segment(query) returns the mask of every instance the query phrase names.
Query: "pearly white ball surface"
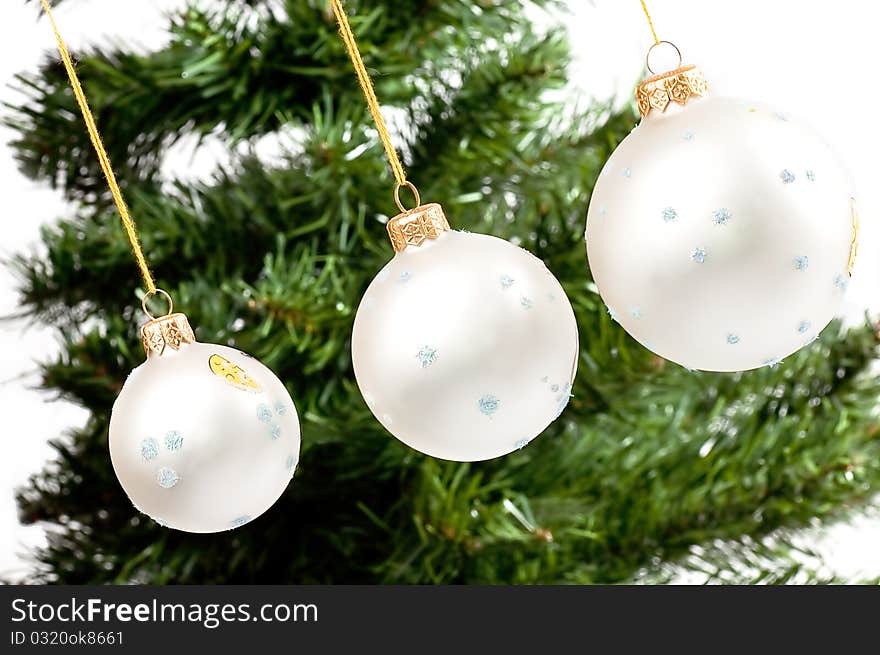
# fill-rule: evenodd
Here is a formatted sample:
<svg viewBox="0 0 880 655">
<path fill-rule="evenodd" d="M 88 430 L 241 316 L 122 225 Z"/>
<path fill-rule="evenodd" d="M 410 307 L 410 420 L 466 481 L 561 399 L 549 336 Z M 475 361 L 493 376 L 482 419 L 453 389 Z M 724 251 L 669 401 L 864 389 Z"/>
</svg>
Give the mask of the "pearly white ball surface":
<svg viewBox="0 0 880 655">
<path fill-rule="evenodd" d="M 578 335 L 574 313 L 561 285 L 538 258 L 504 240 L 486 235 L 448 231 L 418 247 L 410 246 L 395 255 L 370 284 L 357 311 L 352 336 L 352 352 L 355 375 L 365 401 L 382 425 L 405 444 L 430 456 L 457 461 L 488 460 L 521 448 L 545 429 L 562 411 L 569 400 L 578 357 Z"/>
<path fill-rule="evenodd" d="M 813 340 L 835 316 L 848 283 L 848 262 L 853 235 L 852 184 L 843 166 L 820 136 L 793 119 L 762 104 L 721 97 L 710 97 L 670 106 L 665 113 L 651 112 L 614 152 L 599 177 L 590 203 L 586 234 L 590 269 L 610 313 L 635 339 L 659 355 L 693 370 L 740 371 L 774 364 Z"/>
<path fill-rule="evenodd" d="M 177 352 L 168 347 L 161 356 L 151 353 L 145 362 L 132 371 L 114 405 L 111 418 L 109 440 L 111 458 L 117 477 L 135 507 L 162 525 L 188 532 L 209 533 L 232 529 L 252 520 L 270 508 L 286 489 L 299 459 L 300 427 L 295 406 L 282 382 L 267 367 L 248 355 L 228 346 L 185 342 Z"/>
</svg>

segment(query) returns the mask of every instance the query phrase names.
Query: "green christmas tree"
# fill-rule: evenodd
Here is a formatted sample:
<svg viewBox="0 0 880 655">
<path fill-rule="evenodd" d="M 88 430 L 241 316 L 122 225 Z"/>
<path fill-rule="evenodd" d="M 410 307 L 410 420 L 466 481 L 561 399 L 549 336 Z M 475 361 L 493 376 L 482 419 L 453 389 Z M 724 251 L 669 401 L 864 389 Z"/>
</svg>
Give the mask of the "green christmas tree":
<svg viewBox="0 0 880 655">
<path fill-rule="evenodd" d="M 877 340 L 870 324 L 844 332 L 835 323 L 817 342 L 775 367 L 737 375 L 693 373 L 659 359 L 630 339 L 608 315 L 589 276 L 583 245 L 584 220 L 592 186 L 605 159 L 636 122 L 636 113 L 564 100 L 569 50 L 561 27 L 533 25 L 534 4 L 510 0 L 348 0 L 352 23 L 407 165 L 424 198 L 442 203 L 454 227 L 511 239 L 541 257 L 566 288 L 579 322 L 581 353 L 573 400 L 560 418 L 526 449 L 497 460 L 474 464 L 449 463 L 417 454 L 387 434 L 368 412 L 353 379 L 349 341 L 354 313 L 367 284 L 392 255 L 383 224 L 393 209 L 388 190 L 394 185 L 326 0 L 244 0 L 196 4 L 170 18 L 168 45 L 146 55 L 118 47 L 79 51 L 78 68 L 159 283 L 188 315 L 201 341 L 233 345 L 261 359 L 287 383 L 303 423 L 303 456 L 292 484 L 274 508 L 244 528 L 216 535 L 191 535 L 162 528 L 134 510 L 114 477 L 106 439 L 112 404 L 130 370 L 144 361 L 139 339 L 141 282 L 60 64 L 53 52 L 37 73 L 18 78 L 27 100 L 8 113 L 22 172 L 60 188 L 70 200 L 70 214 L 42 232 L 44 254 L 16 258 L 22 306 L 32 318 L 53 324 L 63 342 L 62 355 L 42 365 L 44 388 L 89 409 L 88 425 L 55 439 L 56 458 L 17 495 L 22 521 L 53 523 L 32 579 L 37 582 L 248 583 L 584 583 L 666 580 L 678 567 L 730 582 L 818 579 L 790 535 L 814 519 L 837 519 L 880 489 L 880 443 L 873 414 L 880 387 L 874 366 Z M 205 184 L 161 179 L 162 163 L 179 138 L 220 134 L 236 157 Z M 279 134 L 289 143 L 280 162 L 269 165 L 251 153 L 258 138 Z"/>
</svg>

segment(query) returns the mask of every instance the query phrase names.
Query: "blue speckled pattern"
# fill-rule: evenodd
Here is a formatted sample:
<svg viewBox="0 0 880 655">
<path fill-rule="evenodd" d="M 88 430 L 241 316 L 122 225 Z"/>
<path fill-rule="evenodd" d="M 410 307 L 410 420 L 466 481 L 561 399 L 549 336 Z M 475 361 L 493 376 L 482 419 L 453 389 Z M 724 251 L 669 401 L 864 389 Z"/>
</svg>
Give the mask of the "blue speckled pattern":
<svg viewBox="0 0 880 655">
<path fill-rule="evenodd" d="M 176 486 L 181 479 L 175 470 L 166 467 L 162 467 L 157 472 L 156 480 L 159 486 L 165 489 L 170 489 Z"/>
<path fill-rule="evenodd" d="M 158 456 L 159 448 L 157 441 L 153 438 L 146 438 L 141 442 L 140 449 L 141 457 L 146 461 L 151 460 Z"/>
<path fill-rule="evenodd" d="M 257 406 L 257 417 L 260 422 L 267 423 L 271 421 L 273 417 L 272 409 L 266 404 L 261 404 Z"/>
<path fill-rule="evenodd" d="M 183 447 L 184 439 L 180 432 L 173 430 L 167 432 L 165 436 L 165 448 L 170 452 L 177 452 Z"/>
<path fill-rule="evenodd" d="M 436 349 L 428 345 L 426 345 L 421 347 L 416 356 L 422 367 L 423 368 L 427 368 L 437 361 L 438 354 Z"/>
<path fill-rule="evenodd" d="M 789 169 L 785 169 L 780 172 L 780 178 L 784 184 L 792 184 L 795 180 L 795 175 Z"/>
<path fill-rule="evenodd" d="M 229 523 L 230 527 L 234 529 L 235 528 L 240 527 L 248 523 L 253 519 L 247 515 L 243 515 L 231 520 Z"/>
<path fill-rule="evenodd" d="M 558 418 L 563 412 L 573 396 L 571 392 L 573 386 L 569 383 L 566 383 L 562 388 L 560 394 L 556 397 L 557 407 L 555 418 Z"/>
<path fill-rule="evenodd" d="M 500 406 L 500 400 L 493 395 L 488 394 L 481 397 L 478 402 L 479 411 L 486 416 L 491 416 L 499 410 Z"/>
<path fill-rule="evenodd" d="M 727 343 L 731 345 L 735 345 L 739 343 L 740 342 L 740 338 L 738 335 L 734 334 L 730 333 L 732 334 L 728 334 L 726 339 Z"/>
<path fill-rule="evenodd" d="M 809 266 L 809 257 L 805 255 L 801 255 L 794 258 L 793 263 L 795 270 L 800 271 L 806 271 Z"/>
<path fill-rule="evenodd" d="M 696 263 L 701 264 L 706 261 L 707 254 L 705 249 L 701 247 L 697 247 L 692 251 L 691 255 L 691 259 Z"/>
<path fill-rule="evenodd" d="M 719 208 L 712 213 L 713 221 L 718 225 L 726 225 L 730 221 L 732 217 L 732 213 L 726 208 Z"/>
</svg>

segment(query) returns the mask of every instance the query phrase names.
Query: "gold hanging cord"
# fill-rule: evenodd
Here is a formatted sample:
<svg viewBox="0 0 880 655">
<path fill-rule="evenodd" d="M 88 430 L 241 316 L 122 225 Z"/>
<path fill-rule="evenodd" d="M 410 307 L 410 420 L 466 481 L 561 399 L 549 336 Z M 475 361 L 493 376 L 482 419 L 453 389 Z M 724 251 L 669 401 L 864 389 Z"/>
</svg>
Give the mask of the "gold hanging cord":
<svg viewBox="0 0 880 655">
<path fill-rule="evenodd" d="M 58 47 L 60 55 L 70 81 L 74 96 L 82 114 L 88 133 L 118 211 L 142 277 L 148 291 L 143 300 L 144 308 L 147 315 L 145 303 L 148 298 L 160 292 L 168 300 L 170 313 L 170 298 L 167 293 L 156 287 L 140 243 L 135 223 L 129 212 L 116 178 L 108 155 L 102 141 L 94 118 L 75 70 L 74 64 L 54 19 L 48 0 L 40 0 L 44 11 L 50 22 Z"/>
<path fill-rule="evenodd" d="M 396 182 L 394 193 L 394 200 L 401 212 L 407 211 L 400 200 L 399 193 L 402 187 L 406 187 L 413 193 L 417 207 L 420 203 L 419 194 L 415 186 L 407 180 L 406 173 L 391 140 L 381 110 L 373 85 L 360 52 L 347 15 L 341 0 L 329 0 L 339 25 L 341 36 L 350 57 L 367 104 L 376 126 L 390 166 Z"/>
<path fill-rule="evenodd" d="M 660 41 L 658 37 L 654 26 L 653 21 L 646 4 L 645 0 L 640 0 L 641 6 L 645 15 L 654 40 L 654 45 L 659 45 Z"/>
</svg>

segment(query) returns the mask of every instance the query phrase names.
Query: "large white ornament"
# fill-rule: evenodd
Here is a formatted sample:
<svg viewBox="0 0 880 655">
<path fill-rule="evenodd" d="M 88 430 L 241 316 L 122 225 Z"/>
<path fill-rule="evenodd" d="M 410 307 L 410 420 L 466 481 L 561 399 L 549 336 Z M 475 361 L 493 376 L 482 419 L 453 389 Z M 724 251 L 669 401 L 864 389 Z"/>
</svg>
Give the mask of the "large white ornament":
<svg viewBox="0 0 880 655">
<path fill-rule="evenodd" d="M 761 104 L 721 97 L 691 98 L 683 105 L 671 101 L 664 111 L 655 106 L 610 157 L 599 178 L 590 203 L 586 235 L 589 264 L 600 293 L 612 316 L 640 343 L 661 356 L 694 370 L 739 371 L 777 363 L 814 339 L 834 317 L 848 283 L 855 229 L 853 190 L 848 175 L 827 144 L 800 123 Z M 662 88 L 651 96 L 663 104 Z"/>
<path fill-rule="evenodd" d="M 450 231 L 438 205 L 425 205 L 395 218 L 389 229 L 398 252 L 369 285 L 355 317 L 352 340 L 354 372 L 364 398 L 371 411 L 387 430 L 412 448 L 435 457 L 457 461 L 475 461 L 498 457 L 522 447 L 544 430 L 562 411 L 569 400 L 578 357 L 578 334 L 573 310 L 560 284 L 538 258 L 504 240 L 486 235 Z"/>
<path fill-rule="evenodd" d="M 112 408 L 109 441 L 112 463 L 120 482 L 135 507 L 164 526 L 195 533 L 209 533 L 237 528 L 263 513 L 280 497 L 291 479 L 299 457 L 300 430 L 296 409 L 285 387 L 269 369 L 255 359 L 233 348 L 178 339 L 189 329 L 187 325 L 174 326 L 172 320 L 183 315 L 176 314 L 151 322 L 155 334 L 171 325 L 169 346 L 161 342 L 155 350 L 149 348 L 146 362 L 132 371 Z M 164 320 L 166 326 L 153 325 Z"/>
</svg>

